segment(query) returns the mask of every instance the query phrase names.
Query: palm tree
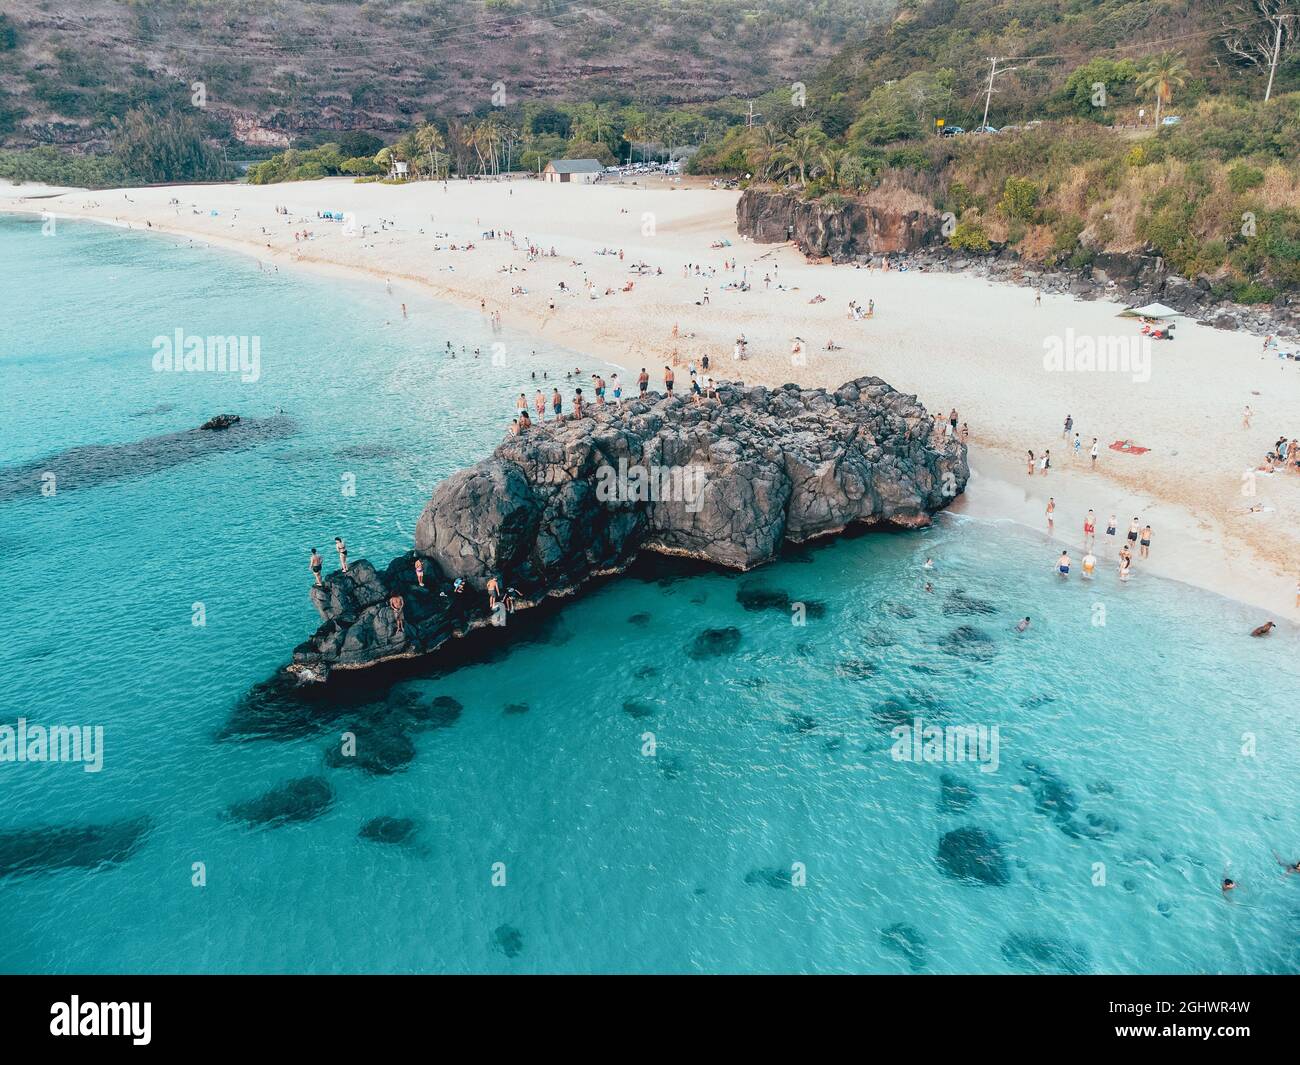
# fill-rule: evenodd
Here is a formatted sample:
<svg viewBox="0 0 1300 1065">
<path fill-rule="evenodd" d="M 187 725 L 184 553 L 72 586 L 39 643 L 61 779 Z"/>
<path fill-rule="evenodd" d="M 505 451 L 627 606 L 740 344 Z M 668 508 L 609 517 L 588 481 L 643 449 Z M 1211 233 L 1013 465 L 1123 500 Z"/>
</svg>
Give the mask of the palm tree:
<svg viewBox="0 0 1300 1065">
<path fill-rule="evenodd" d="M 800 186 L 806 184 L 810 170 L 820 165 L 822 154 L 828 139 L 825 133 L 817 125 L 805 124 L 797 129 L 785 148 L 785 154 L 792 169 L 798 168 Z"/>
<path fill-rule="evenodd" d="M 1171 102 L 1175 89 L 1180 89 L 1185 86 L 1189 72 L 1180 55 L 1170 52 L 1165 52 L 1158 56 L 1152 57 L 1136 83 L 1135 90 L 1138 94 L 1155 93 L 1157 103 L 1155 123 L 1159 127 L 1163 106 Z"/>
<path fill-rule="evenodd" d="M 426 123 L 418 128 L 415 133 L 415 138 L 420 149 L 428 153 L 434 179 L 436 180 L 439 172 L 438 157 L 440 152 L 446 148 L 446 143 L 440 131 L 433 124 Z"/>
</svg>

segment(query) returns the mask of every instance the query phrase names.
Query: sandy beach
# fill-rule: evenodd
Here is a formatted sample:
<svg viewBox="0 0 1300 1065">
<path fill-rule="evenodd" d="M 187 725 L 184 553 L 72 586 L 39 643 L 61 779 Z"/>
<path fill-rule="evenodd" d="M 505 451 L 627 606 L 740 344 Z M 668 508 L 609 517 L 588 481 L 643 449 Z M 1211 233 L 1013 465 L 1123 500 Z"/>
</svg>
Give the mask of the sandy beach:
<svg viewBox="0 0 1300 1065">
<path fill-rule="evenodd" d="M 421 345 L 449 338 L 422 336 L 419 314 L 402 321 L 402 296 L 412 289 L 500 316 L 505 324 L 615 364 L 628 391 L 643 365 L 661 389 L 664 365 L 677 353 L 679 390 L 687 384 L 686 362 L 709 355 L 714 378 L 830 386 L 869 373 L 919 397 L 933 413 L 955 408 L 970 430 L 972 481 L 956 509 L 980 518 L 1014 520 L 1053 534 L 1079 559 L 1084 513 L 1095 511 L 1100 544 L 1107 517 L 1116 514 L 1121 538 L 1133 516 L 1154 527 L 1150 559 L 1134 560 L 1134 581 L 1149 573 L 1184 581 L 1260 607 L 1261 617 L 1295 618 L 1300 561 L 1300 475 L 1250 475 L 1278 438 L 1300 436 L 1300 363 L 1262 352 L 1262 338 L 1213 329 L 1179 318 L 1176 340 L 1137 347 L 1139 326 L 1115 304 L 1048 295 L 967 275 L 811 264 L 791 245 L 755 245 L 736 234 L 735 193 L 696 185 L 552 185 L 535 181 L 384 184 L 330 180 L 269 186 L 218 185 L 99 191 L 1 187 L 0 209 L 86 219 L 160 232 L 247 252 L 278 268 L 360 272 L 391 283 L 395 325 Z M 1151 362 L 1104 371 L 1049 369 L 1044 358 L 1052 344 L 1076 345 L 1081 338 L 1120 342 Z M 527 380 L 527 352 L 504 352 L 502 431 Z M 1120 592 L 1112 551 L 1099 554 L 1098 590 Z M 1050 473 L 1025 474 L 1028 450 L 1053 453 Z M 1068 414 L 1084 445 L 1077 456 L 1062 428 Z M 875 303 L 872 318 L 852 320 L 849 302 Z M 1119 453 L 1107 446 L 1122 439 L 1150 449 L 1142 454 Z M 748 339 L 749 360 L 732 360 L 737 334 Z M 1094 436 L 1101 446 L 1094 470 L 1087 455 Z M 1055 498 L 1055 527 L 1047 528 L 1047 499 Z M 339 212 L 346 221 L 322 220 L 322 211 Z M 1048 549 L 1042 566 L 1054 566 L 1057 552 Z"/>
</svg>

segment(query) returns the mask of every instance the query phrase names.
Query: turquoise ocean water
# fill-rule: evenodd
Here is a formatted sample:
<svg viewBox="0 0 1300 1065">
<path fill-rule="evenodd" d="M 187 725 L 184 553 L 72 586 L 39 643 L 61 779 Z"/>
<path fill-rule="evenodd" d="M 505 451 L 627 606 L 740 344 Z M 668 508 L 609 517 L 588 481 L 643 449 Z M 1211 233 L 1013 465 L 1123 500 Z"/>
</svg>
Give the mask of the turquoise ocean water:
<svg viewBox="0 0 1300 1065">
<path fill-rule="evenodd" d="M 1271 852 L 1300 859 L 1295 629 L 1250 641 L 1254 610 L 1142 574 L 1121 588 L 1108 564 L 1093 585 L 1055 578 L 1055 548 L 1027 529 L 946 518 L 924 533 L 856 536 L 745 576 L 643 567 L 525 626 L 529 638 L 440 674 L 366 680 L 356 701 L 272 739 L 230 732 L 232 713 L 314 627 L 306 552 L 344 535 L 353 555 L 383 562 L 410 546 L 415 519 L 437 480 L 492 449 L 522 388 L 593 360 L 491 327 L 478 315 L 408 297 L 409 321 L 383 288 L 259 270 L 256 261 L 163 237 L 68 223 L 46 238 L 35 221 L 0 218 L 0 467 L 60 468 L 59 452 L 85 444 L 127 444 L 194 426 L 219 411 L 289 418 L 289 433 L 240 449 L 146 467 L 125 451 L 110 476 L 45 497 L 38 477 L 0 501 L 5 626 L 0 645 L 0 721 L 104 726 L 104 769 L 0 762 L 0 969 L 6 972 L 321 972 L 446 971 L 1293 972 L 1300 961 L 1300 877 L 1284 877 Z M 260 337 L 261 380 L 152 371 L 152 338 L 175 331 Z M 999 727 L 998 768 L 896 761 L 889 727 L 918 716 L 927 724 Z M 438 720 L 400 733 L 397 771 L 380 774 L 327 758 L 342 731 L 444 697 Z M 249 826 L 227 810 L 304 776 L 324 779 L 333 798 L 317 817 L 276 827 Z M 979 828 L 998 848 L 997 885 L 956 880 L 935 862 L 941 836 Z M 97 842 L 54 828 L 143 824 L 111 865 L 65 868 L 70 852 L 95 854 Z M 700 660 L 686 653 L 697 632 L 730 626 L 741 634 L 734 652 Z M 401 844 L 358 838 L 361 826 L 380 816 L 412 822 Z M 1227 871 L 1242 887 L 1226 899 L 1217 886 Z M 798 626 L 782 597 L 811 606 Z"/>
</svg>

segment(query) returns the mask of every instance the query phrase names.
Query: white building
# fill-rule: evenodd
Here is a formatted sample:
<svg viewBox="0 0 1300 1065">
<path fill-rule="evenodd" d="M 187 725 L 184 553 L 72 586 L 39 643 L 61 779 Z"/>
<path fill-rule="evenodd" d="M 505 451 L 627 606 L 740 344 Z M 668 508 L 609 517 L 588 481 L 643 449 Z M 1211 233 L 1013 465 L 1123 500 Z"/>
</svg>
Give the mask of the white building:
<svg viewBox="0 0 1300 1065">
<path fill-rule="evenodd" d="M 569 182 L 591 183 L 599 179 L 604 169 L 597 159 L 557 159 L 550 162 L 543 171 L 543 180 L 550 182 L 571 183 Z"/>
</svg>

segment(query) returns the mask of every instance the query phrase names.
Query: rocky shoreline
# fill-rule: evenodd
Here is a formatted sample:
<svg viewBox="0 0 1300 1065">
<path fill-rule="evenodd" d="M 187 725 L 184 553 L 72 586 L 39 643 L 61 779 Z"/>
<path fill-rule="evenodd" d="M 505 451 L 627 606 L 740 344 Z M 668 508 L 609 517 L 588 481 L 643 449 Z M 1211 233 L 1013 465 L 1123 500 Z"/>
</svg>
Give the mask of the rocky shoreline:
<svg viewBox="0 0 1300 1065">
<path fill-rule="evenodd" d="M 325 681 L 334 669 L 350 670 L 433 654 L 445 643 L 488 625 L 508 626 L 511 613 L 576 592 L 591 580 L 624 571 L 642 552 L 676 556 L 743 571 L 776 559 L 783 546 L 838 534 L 851 526 L 922 527 L 964 490 L 969 476 L 965 447 L 955 442 L 935 445 L 932 418 L 914 396 L 899 393 L 877 378 L 863 377 L 833 390 L 721 384 L 716 399 L 693 400 L 654 394 L 613 407 L 589 408 L 582 418 L 545 423 L 508 438 L 487 458 L 440 483 L 416 525 L 415 548 L 380 568 L 361 559 L 310 590 L 323 624 L 295 650 L 288 669 L 299 681 Z M 497 581 L 496 606 L 489 603 L 489 582 Z"/>
<path fill-rule="evenodd" d="M 1024 259 L 1006 247 L 981 255 L 955 250 L 942 241 L 942 216 L 935 209 L 900 212 L 856 201 L 832 206 L 773 190 L 747 189 L 737 203 L 737 226 L 741 235 L 760 243 L 793 242 L 805 255 L 845 263 L 883 257 L 902 258 L 914 269 L 971 272 L 978 276 L 1025 285 L 1048 293 L 1068 293 L 1085 300 L 1107 299 L 1131 305 L 1159 302 L 1215 328 L 1244 331 L 1260 335 L 1300 336 L 1300 294 L 1282 294 L 1269 304 L 1242 305 L 1215 296 L 1211 278 L 1187 279 L 1169 271 L 1162 257 L 1149 250 L 1126 253 L 1095 252 L 1089 264 L 1077 269 L 1048 267 Z"/>
</svg>

